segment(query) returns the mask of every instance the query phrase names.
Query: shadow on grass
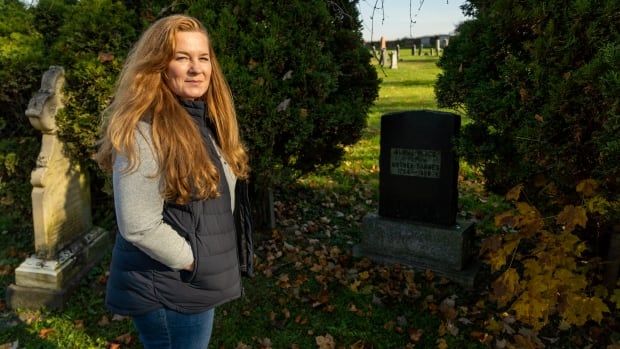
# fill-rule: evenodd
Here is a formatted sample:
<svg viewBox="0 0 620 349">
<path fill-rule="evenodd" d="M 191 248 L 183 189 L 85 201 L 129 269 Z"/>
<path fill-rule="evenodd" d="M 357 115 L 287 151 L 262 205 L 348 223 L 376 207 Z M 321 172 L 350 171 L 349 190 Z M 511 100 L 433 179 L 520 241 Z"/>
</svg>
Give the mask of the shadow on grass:
<svg viewBox="0 0 620 349">
<path fill-rule="evenodd" d="M 382 83 L 383 86 L 390 87 L 402 88 L 413 87 L 428 87 L 433 85 L 434 80 L 414 80 L 416 81 L 408 80 L 403 80 L 401 81 L 387 81 Z"/>
</svg>

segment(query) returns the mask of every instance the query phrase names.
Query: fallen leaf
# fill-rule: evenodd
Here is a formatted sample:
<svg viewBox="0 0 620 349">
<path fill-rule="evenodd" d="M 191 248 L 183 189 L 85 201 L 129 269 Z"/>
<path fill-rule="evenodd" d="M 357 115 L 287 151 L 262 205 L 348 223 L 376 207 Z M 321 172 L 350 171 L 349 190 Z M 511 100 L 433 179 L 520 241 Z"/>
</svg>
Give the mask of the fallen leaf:
<svg viewBox="0 0 620 349">
<path fill-rule="evenodd" d="M 107 316 L 103 315 L 99 321 L 97 322 L 98 326 L 106 326 L 110 324 L 110 322 Z"/>
<path fill-rule="evenodd" d="M 133 339 L 133 337 L 130 332 L 127 332 L 116 337 L 115 340 L 116 341 L 120 343 L 128 345 L 132 343 Z"/>
<path fill-rule="evenodd" d="M 422 329 L 414 329 L 412 328 L 408 330 L 409 337 L 411 342 L 415 343 L 419 342 L 424 332 Z"/>
<path fill-rule="evenodd" d="M 51 333 L 55 332 L 56 331 L 52 328 L 44 328 L 39 331 L 39 338 L 43 338 L 44 339 L 48 337 Z"/>
<path fill-rule="evenodd" d="M 324 335 L 326 336 L 319 336 L 315 337 L 315 340 L 317 345 L 319 349 L 335 349 L 335 343 L 333 337 L 329 334 Z"/>
<path fill-rule="evenodd" d="M 436 341 L 437 344 L 437 348 L 440 349 L 448 349 L 448 345 L 444 338 L 440 338 Z"/>
</svg>

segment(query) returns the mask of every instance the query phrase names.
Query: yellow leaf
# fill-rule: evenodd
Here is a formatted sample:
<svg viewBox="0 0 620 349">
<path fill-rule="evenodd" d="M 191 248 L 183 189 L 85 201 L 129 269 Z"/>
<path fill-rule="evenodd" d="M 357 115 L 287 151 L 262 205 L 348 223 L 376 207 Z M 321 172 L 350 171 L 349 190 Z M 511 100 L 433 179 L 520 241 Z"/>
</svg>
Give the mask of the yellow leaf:
<svg viewBox="0 0 620 349">
<path fill-rule="evenodd" d="M 437 349 L 448 349 L 448 345 L 444 338 L 440 338 L 436 341 L 437 345 Z"/>
<path fill-rule="evenodd" d="M 526 216 L 524 217 L 532 218 L 539 217 L 540 215 L 537 209 L 534 207 L 524 202 L 517 202 L 516 205 L 517 209 L 521 215 Z"/>
<path fill-rule="evenodd" d="M 598 188 L 599 185 L 597 181 L 593 179 L 587 179 L 579 182 L 576 187 L 576 191 L 583 194 L 585 198 L 586 197 L 590 197 L 593 196 Z"/>
<path fill-rule="evenodd" d="M 579 206 L 567 205 L 558 215 L 556 220 L 559 225 L 564 225 L 566 231 L 569 232 L 573 231 L 576 226 L 578 225 L 585 229 L 587 221 L 586 211 L 583 207 Z"/>
<path fill-rule="evenodd" d="M 511 307 L 515 312 L 516 319 L 532 326 L 536 330 L 541 329 L 545 324 L 550 311 L 548 303 L 543 299 L 527 292 L 525 292 L 513 303 Z"/>
<path fill-rule="evenodd" d="M 518 184 L 518 185 L 509 190 L 505 197 L 506 197 L 507 200 L 512 201 L 516 201 L 518 200 L 523 189 L 523 184 Z"/>
</svg>

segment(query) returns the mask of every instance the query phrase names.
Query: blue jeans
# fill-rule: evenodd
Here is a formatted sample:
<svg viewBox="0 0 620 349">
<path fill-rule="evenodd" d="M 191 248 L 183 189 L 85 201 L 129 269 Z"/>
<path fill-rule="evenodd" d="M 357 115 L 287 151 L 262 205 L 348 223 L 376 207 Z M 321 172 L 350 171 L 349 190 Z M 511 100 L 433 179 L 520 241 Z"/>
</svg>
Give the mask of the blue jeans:
<svg viewBox="0 0 620 349">
<path fill-rule="evenodd" d="M 209 343 L 212 331 L 214 315 L 214 308 L 201 313 L 193 314 L 185 314 L 162 308 L 147 313 L 143 315 L 133 317 L 133 322 L 139 333 L 140 339 L 145 349 L 206 349 Z"/>
</svg>

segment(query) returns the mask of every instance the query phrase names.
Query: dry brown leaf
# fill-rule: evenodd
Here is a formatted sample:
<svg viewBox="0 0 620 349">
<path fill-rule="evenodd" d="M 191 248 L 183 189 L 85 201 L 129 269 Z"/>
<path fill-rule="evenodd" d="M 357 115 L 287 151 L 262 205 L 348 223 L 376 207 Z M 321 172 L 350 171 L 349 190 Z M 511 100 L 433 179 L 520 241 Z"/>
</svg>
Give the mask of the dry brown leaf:
<svg viewBox="0 0 620 349">
<path fill-rule="evenodd" d="M 448 349 L 448 345 L 444 338 L 440 338 L 436 341 L 437 344 L 437 348 L 440 349 Z"/>
<path fill-rule="evenodd" d="M 319 336 L 315 337 L 315 340 L 317 345 L 319 349 L 335 349 L 335 342 L 333 338 L 330 334 L 326 334 L 325 336 Z"/>
<path fill-rule="evenodd" d="M 523 189 L 523 184 L 520 184 L 516 186 L 509 190 L 505 197 L 507 200 L 512 201 L 518 201 L 519 198 Z"/>
<path fill-rule="evenodd" d="M 44 328 L 40 330 L 38 335 L 39 337 L 44 339 L 48 337 L 51 333 L 55 332 L 56 331 L 52 328 Z"/>
<path fill-rule="evenodd" d="M 97 322 L 98 326 L 106 326 L 110 324 L 110 322 L 107 316 L 103 315 L 99 321 Z"/>
<path fill-rule="evenodd" d="M 422 329 L 418 329 L 410 328 L 408 331 L 410 341 L 414 343 L 415 343 L 419 342 L 424 332 Z"/>
<path fill-rule="evenodd" d="M 235 348 L 236 349 L 251 349 L 251 346 L 250 346 L 246 344 L 241 341 L 239 342 L 238 342 Z"/>
<path fill-rule="evenodd" d="M 115 342 L 116 341 L 120 343 L 128 345 L 132 343 L 133 339 L 133 337 L 130 332 L 128 332 L 123 334 L 122 334 L 115 338 Z"/>
</svg>

